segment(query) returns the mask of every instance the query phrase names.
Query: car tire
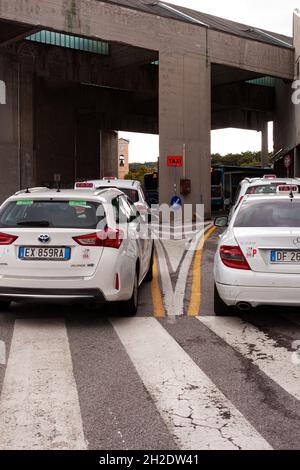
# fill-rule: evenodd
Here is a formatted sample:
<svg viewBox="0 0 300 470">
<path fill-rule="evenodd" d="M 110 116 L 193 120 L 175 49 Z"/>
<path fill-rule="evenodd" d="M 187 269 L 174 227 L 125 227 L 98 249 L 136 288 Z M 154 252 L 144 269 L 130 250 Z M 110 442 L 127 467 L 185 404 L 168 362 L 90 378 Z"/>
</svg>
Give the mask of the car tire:
<svg viewBox="0 0 300 470">
<path fill-rule="evenodd" d="M 0 311 L 4 311 L 9 309 L 11 302 L 7 301 L 0 301 Z"/>
<path fill-rule="evenodd" d="M 144 280 L 146 281 L 144 282 L 152 282 L 153 278 L 153 272 L 154 254 L 154 248 L 153 246 L 152 250 L 150 262 L 149 268 Z"/>
<path fill-rule="evenodd" d="M 214 288 L 214 311 L 216 316 L 228 316 L 230 312 L 229 308 L 224 302 L 221 298 L 219 294 L 215 283 Z"/>
<path fill-rule="evenodd" d="M 131 297 L 128 301 L 124 302 L 123 301 L 122 312 L 123 312 L 125 316 L 134 316 L 137 314 L 138 306 L 138 295 L 139 291 L 138 278 L 138 270 L 136 270 L 134 281 L 133 292 Z"/>
</svg>

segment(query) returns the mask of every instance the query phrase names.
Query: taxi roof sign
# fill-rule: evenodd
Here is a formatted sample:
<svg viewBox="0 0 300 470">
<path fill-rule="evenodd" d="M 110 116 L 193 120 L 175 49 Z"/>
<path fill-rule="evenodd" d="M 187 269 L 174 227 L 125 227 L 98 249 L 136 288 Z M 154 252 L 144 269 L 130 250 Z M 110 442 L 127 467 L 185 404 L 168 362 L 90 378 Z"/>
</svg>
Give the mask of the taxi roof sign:
<svg viewBox="0 0 300 470">
<path fill-rule="evenodd" d="M 95 189 L 95 185 L 93 183 L 89 182 L 76 182 L 75 185 L 74 189 Z"/>
<path fill-rule="evenodd" d="M 277 175 L 273 174 L 266 174 L 268 175 L 264 175 L 263 178 L 264 179 L 268 180 L 272 179 L 276 179 L 277 177 Z"/>
</svg>

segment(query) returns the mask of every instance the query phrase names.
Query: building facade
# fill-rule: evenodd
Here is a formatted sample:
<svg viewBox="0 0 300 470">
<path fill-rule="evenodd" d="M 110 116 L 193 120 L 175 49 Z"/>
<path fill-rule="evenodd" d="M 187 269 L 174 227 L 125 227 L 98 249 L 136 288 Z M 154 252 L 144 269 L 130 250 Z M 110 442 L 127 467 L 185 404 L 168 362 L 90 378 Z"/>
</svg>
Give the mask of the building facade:
<svg viewBox="0 0 300 470">
<path fill-rule="evenodd" d="M 125 179 L 125 176 L 128 174 L 129 170 L 129 144 L 130 144 L 129 140 L 122 138 L 121 137 L 118 141 L 118 165 L 119 163 L 118 178 L 121 179 Z"/>
</svg>

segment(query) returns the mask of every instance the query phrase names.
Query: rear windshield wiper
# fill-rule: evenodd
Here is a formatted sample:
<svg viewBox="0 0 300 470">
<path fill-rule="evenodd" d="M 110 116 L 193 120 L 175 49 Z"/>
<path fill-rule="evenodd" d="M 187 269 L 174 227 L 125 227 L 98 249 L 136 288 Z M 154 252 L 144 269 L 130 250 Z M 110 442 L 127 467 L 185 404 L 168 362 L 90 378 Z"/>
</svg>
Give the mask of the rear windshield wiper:
<svg viewBox="0 0 300 470">
<path fill-rule="evenodd" d="M 18 222 L 17 225 L 20 226 L 37 227 L 48 227 L 50 226 L 50 222 L 45 220 L 42 220 L 38 221 L 26 221 Z"/>
</svg>

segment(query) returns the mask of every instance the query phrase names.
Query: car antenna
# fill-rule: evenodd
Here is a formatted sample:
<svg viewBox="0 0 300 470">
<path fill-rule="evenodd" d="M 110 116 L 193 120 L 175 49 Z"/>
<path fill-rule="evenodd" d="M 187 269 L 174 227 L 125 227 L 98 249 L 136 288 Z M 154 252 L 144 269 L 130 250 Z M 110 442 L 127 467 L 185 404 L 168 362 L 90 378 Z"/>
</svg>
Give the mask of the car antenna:
<svg viewBox="0 0 300 470">
<path fill-rule="evenodd" d="M 60 182 L 58 182 L 57 185 L 57 192 L 60 193 L 61 191 L 60 186 Z"/>
<path fill-rule="evenodd" d="M 25 192 L 27 194 L 31 193 L 30 192 L 28 186 Z"/>
</svg>

